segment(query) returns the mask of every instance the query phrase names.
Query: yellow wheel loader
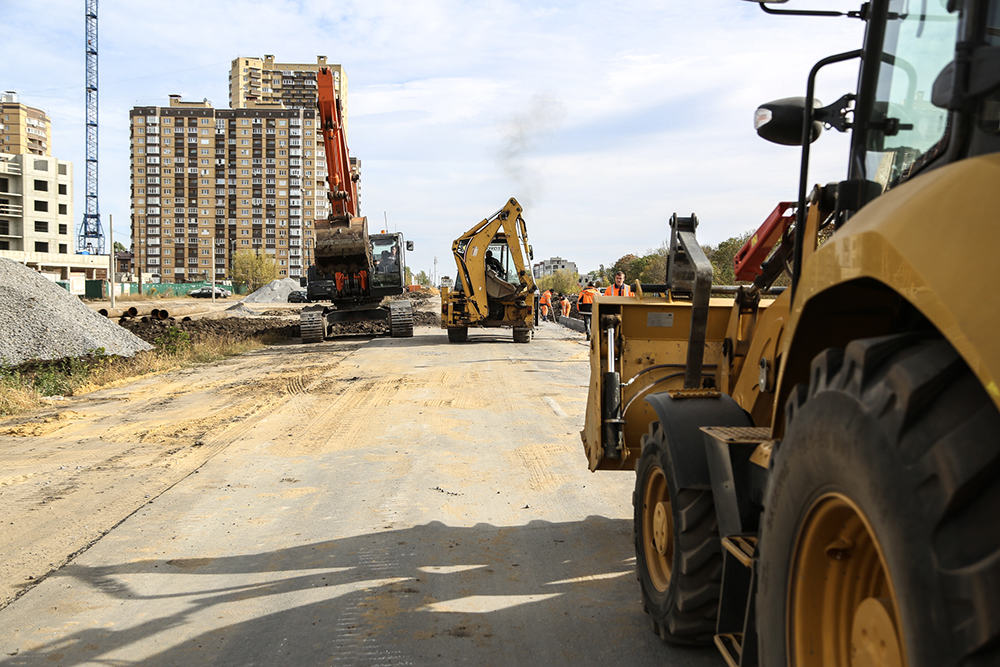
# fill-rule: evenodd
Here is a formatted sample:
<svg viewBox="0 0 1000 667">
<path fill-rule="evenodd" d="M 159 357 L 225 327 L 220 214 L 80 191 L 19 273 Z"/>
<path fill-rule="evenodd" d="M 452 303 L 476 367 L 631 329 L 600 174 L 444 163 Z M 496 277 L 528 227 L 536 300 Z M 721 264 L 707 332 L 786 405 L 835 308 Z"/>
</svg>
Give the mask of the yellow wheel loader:
<svg viewBox="0 0 1000 667">
<path fill-rule="evenodd" d="M 845 15 L 867 24 L 863 48 L 822 59 L 808 75 L 805 97 L 781 99 L 756 109 L 755 125 L 762 138 L 802 148 L 798 201 L 780 205 L 736 257 L 736 273 L 751 284 L 726 290 L 712 287 L 712 268 L 696 241 L 697 218 L 672 218 L 668 271 L 663 285 L 637 285 L 635 298 L 600 297 L 594 305 L 590 390 L 583 439 L 591 470 L 635 470 L 634 541 L 642 604 L 659 636 L 674 643 L 715 644 L 728 666 L 940 667 L 1000 664 L 1000 480 L 1000 303 L 987 286 L 1000 242 L 1000 0 L 874 0 Z M 808 188 L 809 146 L 825 127 L 851 133 L 846 180 Z M 816 76 L 826 65 L 858 61 L 858 88 L 827 107 L 813 98 Z M 760 5 L 770 14 L 839 14 Z M 792 286 L 782 291 L 770 287 L 786 271 Z"/>
<path fill-rule="evenodd" d="M 529 343 L 537 321 L 538 297 L 529 262 L 532 257 L 521 206 L 512 197 L 501 210 L 485 219 L 454 241 L 452 248 L 458 271 L 453 287 L 447 287 L 442 279 L 441 327 L 447 330 L 449 342 L 466 342 L 470 327 L 512 327 L 514 343 Z"/>
</svg>

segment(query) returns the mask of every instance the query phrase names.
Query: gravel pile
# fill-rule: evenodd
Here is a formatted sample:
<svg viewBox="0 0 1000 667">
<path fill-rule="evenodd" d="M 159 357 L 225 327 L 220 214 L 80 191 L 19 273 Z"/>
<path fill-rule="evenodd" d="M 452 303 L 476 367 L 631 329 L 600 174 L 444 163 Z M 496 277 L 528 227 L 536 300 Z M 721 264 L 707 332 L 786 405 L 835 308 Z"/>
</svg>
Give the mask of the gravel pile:
<svg viewBox="0 0 1000 667">
<path fill-rule="evenodd" d="M 287 302 L 288 295 L 293 291 L 302 289 L 298 280 L 290 278 L 275 280 L 266 285 L 242 299 L 241 301 L 245 303 L 270 303 Z"/>
<path fill-rule="evenodd" d="M 140 351 L 151 349 L 150 345 L 112 321 L 100 315 L 85 305 L 75 296 L 31 269 L 8 259 L 0 258 L 0 365 L 13 366 L 32 359 L 48 360 L 69 357 L 80 357 L 95 349 L 104 348 L 107 355 L 130 356 Z"/>
<path fill-rule="evenodd" d="M 253 310 L 248 307 L 241 301 L 226 309 L 226 312 L 232 317 L 243 317 L 260 315 L 262 313 Z"/>
</svg>

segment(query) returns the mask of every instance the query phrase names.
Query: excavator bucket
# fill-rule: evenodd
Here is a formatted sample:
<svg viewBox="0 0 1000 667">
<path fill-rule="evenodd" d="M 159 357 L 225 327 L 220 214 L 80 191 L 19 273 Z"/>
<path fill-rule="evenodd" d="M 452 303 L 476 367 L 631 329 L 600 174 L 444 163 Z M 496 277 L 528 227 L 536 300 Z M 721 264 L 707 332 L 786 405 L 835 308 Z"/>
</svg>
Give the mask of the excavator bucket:
<svg viewBox="0 0 1000 667">
<path fill-rule="evenodd" d="M 317 221 L 316 228 L 315 262 L 321 267 L 335 265 L 341 267 L 355 267 L 354 270 L 367 270 L 372 264 L 372 253 L 368 238 L 367 217 L 352 217 L 349 223 L 345 221 Z"/>
</svg>

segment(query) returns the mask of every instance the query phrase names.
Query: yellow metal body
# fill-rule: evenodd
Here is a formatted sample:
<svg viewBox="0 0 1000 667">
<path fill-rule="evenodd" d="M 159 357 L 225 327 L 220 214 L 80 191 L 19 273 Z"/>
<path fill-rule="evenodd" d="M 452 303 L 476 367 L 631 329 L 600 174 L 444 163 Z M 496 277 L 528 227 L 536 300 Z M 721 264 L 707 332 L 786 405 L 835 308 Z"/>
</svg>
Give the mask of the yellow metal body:
<svg viewBox="0 0 1000 667">
<path fill-rule="evenodd" d="M 961 355 L 1000 409 L 1000 347 L 996 343 L 996 333 L 1000 328 L 1000 313 L 992 296 L 993 271 L 1000 242 L 1000 226 L 995 223 L 1000 204 L 1000 193 L 994 187 L 1000 180 L 1000 154 L 963 160 L 927 173 L 884 194 L 857 213 L 805 262 L 785 337 L 778 398 L 774 406 L 774 425 L 781 427 L 784 401 L 794 384 L 807 381 L 812 358 L 827 347 L 842 347 L 852 339 L 889 333 L 897 313 L 906 303 L 920 313 Z"/>
<path fill-rule="evenodd" d="M 612 297 L 598 296 L 594 305 L 590 361 L 591 365 L 590 388 L 583 437 L 590 469 L 613 469 L 634 470 L 636 461 L 641 453 L 640 442 L 650 423 L 656 419 L 654 411 L 642 398 L 650 393 L 683 388 L 692 303 L 665 297 Z M 601 402 L 603 377 L 608 368 L 608 339 L 600 334 L 599 319 L 602 315 L 618 318 L 619 335 L 614 353 L 616 370 L 621 373 L 625 452 L 620 460 L 604 459 L 601 431 Z M 713 298 L 710 302 L 703 373 L 713 377 L 722 358 L 723 344 L 733 306 L 733 299 Z"/>
<path fill-rule="evenodd" d="M 536 287 L 528 262 L 529 250 L 526 228 L 521 207 L 512 197 L 499 212 L 485 219 L 454 241 L 453 252 L 458 270 L 454 289 L 442 288 L 442 328 L 459 328 L 500 326 L 533 328 L 535 316 L 534 294 Z M 486 253 L 490 246 L 506 245 L 514 275 L 508 274 L 506 282 L 487 272 Z"/>
</svg>

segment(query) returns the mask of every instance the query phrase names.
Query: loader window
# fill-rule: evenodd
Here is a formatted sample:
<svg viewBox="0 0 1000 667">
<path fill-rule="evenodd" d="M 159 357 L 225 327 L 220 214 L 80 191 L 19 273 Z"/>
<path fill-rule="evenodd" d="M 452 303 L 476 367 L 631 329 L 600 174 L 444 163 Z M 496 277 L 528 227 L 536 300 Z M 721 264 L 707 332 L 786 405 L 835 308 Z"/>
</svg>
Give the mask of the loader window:
<svg viewBox="0 0 1000 667">
<path fill-rule="evenodd" d="M 954 58 L 959 14 L 946 11 L 945 3 L 925 0 L 893 0 L 890 5 L 882 58 L 874 108 L 868 123 L 866 166 L 868 179 L 879 183 L 884 191 L 896 185 L 910 175 L 914 168 L 923 165 L 943 150 L 946 143 L 948 112 L 931 104 L 931 90 L 936 77 Z"/>
</svg>

